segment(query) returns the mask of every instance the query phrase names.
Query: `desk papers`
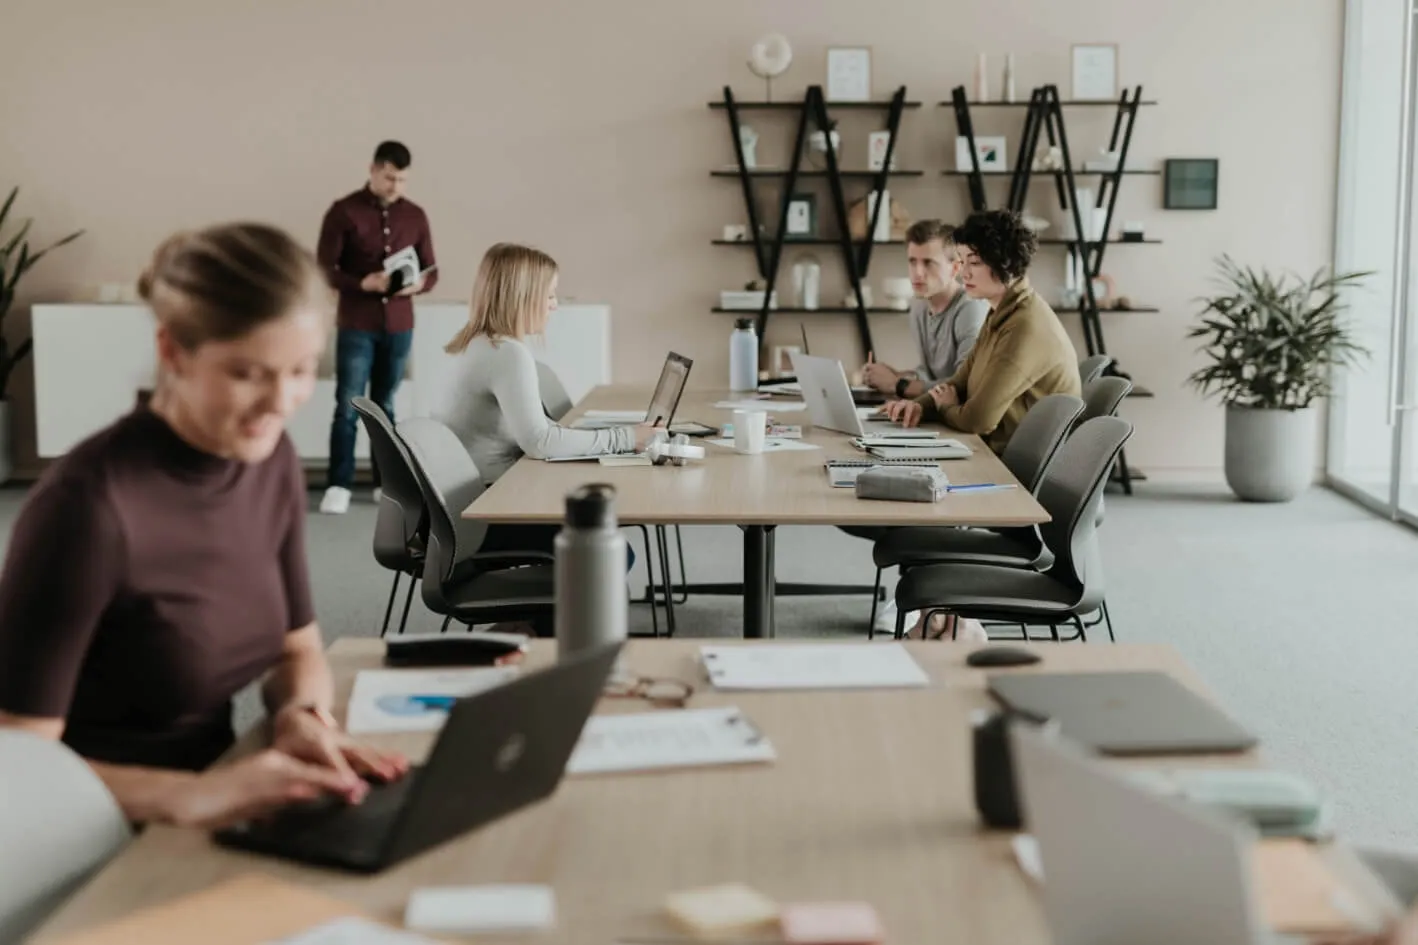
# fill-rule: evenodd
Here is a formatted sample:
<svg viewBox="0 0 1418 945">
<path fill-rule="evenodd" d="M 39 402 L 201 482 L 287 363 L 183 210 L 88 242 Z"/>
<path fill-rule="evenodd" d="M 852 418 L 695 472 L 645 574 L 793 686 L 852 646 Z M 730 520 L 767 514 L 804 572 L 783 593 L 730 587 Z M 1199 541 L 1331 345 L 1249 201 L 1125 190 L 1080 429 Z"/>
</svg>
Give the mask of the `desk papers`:
<svg viewBox="0 0 1418 945">
<path fill-rule="evenodd" d="M 863 643 L 859 644 L 760 644 L 736 646 L 702 646 L 700 653 L 710 680 L 717 689 L 726 690 L 827 689 L 922 687 L 929 685 L 929 678 L 904 647 L 897 643 Z"/>
<path fill-rule="evenodd" d="M 518 668 L 509 666 L 427 670 L 411 669 L 365 670 L 357 673 L 348 705 L 346 728 L 351 734 L 397 732 L 438 731 L 446 719 L 448 711 L 437 704 L 452 698 L 469 696 L 507 682 L 519 674 Z"/>
<path fill-rule="evenodd" d="M 701 709 L 667 710 L 645 713 L 598 715 L 588 720 L 567 767 L 567 774 L 588 774 L 768 762 L 777 759 L 771 742 L 735 707 L 716 707 Z"/>
</svg>

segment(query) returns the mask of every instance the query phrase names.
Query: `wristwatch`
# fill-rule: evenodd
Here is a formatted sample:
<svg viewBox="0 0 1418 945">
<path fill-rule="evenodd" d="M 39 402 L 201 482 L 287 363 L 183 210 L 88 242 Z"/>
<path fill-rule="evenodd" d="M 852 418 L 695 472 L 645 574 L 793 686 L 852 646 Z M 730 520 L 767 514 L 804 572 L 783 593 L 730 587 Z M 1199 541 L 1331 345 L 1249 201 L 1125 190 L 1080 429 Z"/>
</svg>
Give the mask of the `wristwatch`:
<svg viewBox="0 0 1418 945">
<path fill-rule="evenodd" d="M 895 387 L 895 393 L 898 398 L 905 398 L 907 394 L 907 390 L 911 382 L 910 378 L 906 376 L 902 376 L 898 378 Z"/>
</svg>

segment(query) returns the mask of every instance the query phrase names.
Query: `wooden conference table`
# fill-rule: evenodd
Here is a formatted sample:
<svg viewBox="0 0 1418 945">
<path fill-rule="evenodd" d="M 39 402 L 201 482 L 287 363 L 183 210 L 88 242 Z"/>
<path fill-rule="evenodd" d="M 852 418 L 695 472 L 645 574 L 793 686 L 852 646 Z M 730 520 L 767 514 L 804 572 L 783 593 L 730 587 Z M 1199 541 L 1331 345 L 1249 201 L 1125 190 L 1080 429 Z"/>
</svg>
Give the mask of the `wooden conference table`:
<svg viewBox="0 0 1418 945">
<path fill-rule="evenodd" d="M 934 682 L 929 688 L 843 692 L 714 692 L 695 659 L 700 641 L 631 641 L 626 656 L 633 672 L 695 682 L 691 707 L 737 705 L 772 740 L 779 759 L 772 764 L 566 779 L 551 798 L 372 877 L 315 869 L 217 847 L 200 831 L 150 827 L 51 918 L 36 938 L 44 943 L 254 871 L 333 895 L 398 926 L 410 892 L 429 885 L 536 883 L 555 889 L 557 929 L 534 939 L 540 943 L 681 942 L 661 912 L 668 893 L 740 880 L 778 901 L 867 900 L 881 915 L 890 943 L 968 942 L 974 945 L 1043 945 L 1050 941 L 1037 889 L 1012 859 L 1009 833 L 982 830 L 973 801 L 969 715 L 990 705 L 983 671 L 965 666 L 966 646 L 940 642 L 905 643 Z M 1171 647 L 1148 645 L 1043 645 L 1042 671 L 1162 670 L 1205 692 L 1195 675 Z M 357 670 L 379 666 L 381 642 L 345 639 L 330 648 L 342 707 Z M 419 760 L 432 740 L 428 733 L 370 737 Z M 1246 754 L 1187 759 L 1189 763 L 1254 766 L 1258 757 Z M 652 711 L 640 700 L 605 699 L 598 712 Z M 528 668 L 554 658 L 551 641 L 537 641 Z M 523 941 L 480 936 L 479 943 Z M 1270 884 L 1284 896 L 1292 883 Z M 221 942 L 244 941 L 227 931 Z"/>
<path fill-rule="evenodd" d="M 1019 488 L 996 492 L 955 494 L 937 503 L 858 501 L 851 489 L 831 487 L 823 465 L 827 459 L 864 459 L 867 455 L 852 446 L 848 435 L 810 426 L 807 412 L 774 412 L 774 399 L 759 402 L 779 423 L 803 425 L 803 442 L 820 448 L 744 455 L 729 448 L 709 445 L 706 460 L 681 467 L 605 466 L 588 462 L 558 463 L 522 458 L 462 513 L 465 518 L 496 522 L 559 523 L 564 517 L 564 495 L 587 482 L 607 482 L 617 487 L 617 515 L 624 525 L 716 524 L 741 526 L 744 540 L 743 571 L 744 637 L 772 636 L 775 571 L 773 531 L 779 525 L 865 525 L 1018 526 L 1046 522 L 1050 516 L 1029 492 Z M 971 458 L 943 464 L 953 483 L 1019 484 L 999 458 L 974 435 L 950 433 L 973 449 Z M 647 387 L 604 386 L 595 389 L 562 421 L 569 424 L 589 410 L 642 411 L 649 396 Z M 697 421 L 717 428 L 732 421 L 732 410 L 713 407 L 716 402 L 743 399 L 726 391 L 685 390 L 675 421 Z"/>
</svg>

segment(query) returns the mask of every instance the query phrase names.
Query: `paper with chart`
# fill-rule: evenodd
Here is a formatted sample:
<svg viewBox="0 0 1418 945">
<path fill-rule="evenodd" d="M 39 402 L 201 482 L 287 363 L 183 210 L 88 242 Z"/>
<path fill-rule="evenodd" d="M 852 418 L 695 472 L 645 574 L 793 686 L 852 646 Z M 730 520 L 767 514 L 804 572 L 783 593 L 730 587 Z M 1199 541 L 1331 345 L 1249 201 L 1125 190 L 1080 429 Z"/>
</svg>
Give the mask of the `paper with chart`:
<svg viewBox="0 0 1418 945">
<path fill-rule="evenodd" d="M 501 667 L 455 668 L 429 670 L 413 669 L 367 670 L 357 673 L 348 705 L 346 728 L 352 734 L 389 732 L 434 731 L 441 729 L 452 700 L 487 690 L 511 680 L 519 674 L 518 667 Z"/>
<path fill-rule="evenodd" d="M 422 935 L 400 930 L 359 917 L 346 917 L 327 922 L 292 936 L 267 941 L 262 945 L 438 945 L 435 941 Z"/>
<path fill-rule="evenodd" d="M 904 647 L 896 643 L 850 643 L 846 644 L 803 644 L 736 646 L 701 646 L 701 659 L 713 685 L 720 690 L 831 689 L 924 687 L 930 684 L 929 677 Z"/>
<path fill-rule="evenodd" d="M 739 709 L 732 707 L 593 716 L 588 722 L 567 767 L 568 774 L 586 774 L 770 762 L 777 758 L 772 744 Z"/>
</svg>

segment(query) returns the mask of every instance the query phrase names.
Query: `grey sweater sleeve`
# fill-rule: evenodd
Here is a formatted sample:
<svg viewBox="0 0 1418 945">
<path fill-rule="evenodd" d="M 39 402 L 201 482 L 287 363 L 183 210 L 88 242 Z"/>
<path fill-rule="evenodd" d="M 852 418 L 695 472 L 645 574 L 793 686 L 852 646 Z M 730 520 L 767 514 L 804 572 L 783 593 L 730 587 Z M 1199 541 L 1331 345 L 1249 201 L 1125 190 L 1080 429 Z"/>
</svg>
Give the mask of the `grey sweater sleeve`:
<svg viewBox="0 0 1418 945">
<path fill-rule="evenodd" d="M 982 301 L 972 300 L 960 308 L 956 314 L 952 330 L 956 343 L 955 362 L 951 365 L 948 377 L 953 376 L 964 363 L 974 346 L 985 321 L 989 314 L 988 304 Z"/>
<path fill-rule="evenodd" d="M 530 351 L 521 343 L 504 341 L 497 346 L 488 382 L 509 431 L 521 451 L 528 457 L 542 459 L 632 451 L 634 446 L 633 431 L 629 426 L 595 430 L 577 430 L 554 423 L 545 414 L 541 400 L 535 361 Z"/>
</svg>

